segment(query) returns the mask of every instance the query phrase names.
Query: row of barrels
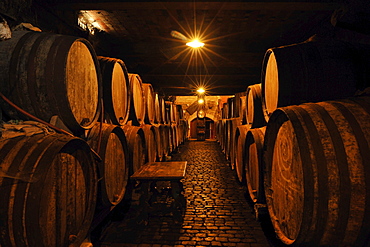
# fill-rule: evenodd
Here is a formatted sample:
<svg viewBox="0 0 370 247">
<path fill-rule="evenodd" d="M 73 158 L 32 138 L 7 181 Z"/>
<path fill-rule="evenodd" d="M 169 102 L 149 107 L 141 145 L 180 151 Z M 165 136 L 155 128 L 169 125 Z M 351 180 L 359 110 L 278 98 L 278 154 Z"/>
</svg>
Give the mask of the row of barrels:
<svg viewBox="0 0 370 247">
<path fill-rule="evenodd" d="M 105 208 L 112 208 L 122 201 L 129 187 L 129 176 L 147 162 L 160 160 L 174 150 L 180 142 L 180 132 L 169 125 L 120 126 L 106 123 L 98 123 L 89 131 L 86 139 L 54 132 L 46 126 L 25 121 L 19 124 L 3 124 L 4 128 L 1 132 L 0 147 L 0 165 L 1 169 L 0 184 L 0 192 L 2 196 L 0 211 L 1 222 L 0 227 L 1 231 L 0 242 L 1 246 L 79 246 L 86 237 L 96 213 Z"/>
<path fill-rule="evenodd" d="M 129 189 L 129 176 L 148 161 L 162 161 L 186 139 L 187 122 L 181 118 L 182 109 L 154 92 L 150 84 L 142 83 L 140 75 L 128 73 L 122 60 L 97 56 L 91 44 L 86 39 L 48 33 L 20 31 L 13 33 L 11 39 L 0 42 L 0 102 L 2 117 L 0 136 L 0 192 L 2 196 L 0 207 L 0 246 L 79 246 L 91 231 L 99 210 L 106 208 L 111 209 L 120 203 Z M 57 127 L 49 124 L 56 115 L 63 124 Z"/>
<path fill-rule="evenodd" d="M 369 60 L 359 55 L 360 50 L 350 44 L 335 40 L 312 40 L 288 46 L 269 49 L 266 53 L 261 83 L 250 86 L 261 91 L 251 95 L 246 93 L 245 108 L 246 115 L 252 117 L 253 121 L 244 122 L 243 116 L 229 115 L 217 122 L 217 138 L 240 182 L 246 185 L 247 191 L 255 205 L 265 204 L 272 224 L 277 236 L 284 244 L 298 246 L 368 246 L 370 241 L 370 204 L 368 199 L 370 194 L 370 170 L 368 165 L 370 149 L 370 97 L 365 93 L 356 96 L 356 92 L 364 89 L 358 85 L 366 85 L 363 65 L 359 66 L 354 60 L 360 58 L 364 65 L 369 65 Z M 361 51 L 367 54 L 369 47 Z M 227 106 L 226 112 L 233 108 Z"/>
<path fill-rule="evenodd" d="M 81 136 L 84 131 L 92 128 L 99 118 L 107 122 L 118 125 L 130 124 L 137 126 L 145 124 L 178 124 L 182 111 L 170 101 L 166 101 L 164 97 L 155 93 L 150 83 L 143 83 L 139 75 L 129 73 L 123 61 L 119 59 L 97 56 L 91 44 L 83 38 L 48 33 L 24 31 L 17 31 L 12 33 L 12 38 L 1 42 L 0 49 L 0 78 L 1 94 L 25 111 L 48 123 L 53 116 L 58 116 L 66 127 L 76 136 Z M 0 104 L 5 116 L 11 119 L 30 119 L 0 99 Z"/>
</svg>

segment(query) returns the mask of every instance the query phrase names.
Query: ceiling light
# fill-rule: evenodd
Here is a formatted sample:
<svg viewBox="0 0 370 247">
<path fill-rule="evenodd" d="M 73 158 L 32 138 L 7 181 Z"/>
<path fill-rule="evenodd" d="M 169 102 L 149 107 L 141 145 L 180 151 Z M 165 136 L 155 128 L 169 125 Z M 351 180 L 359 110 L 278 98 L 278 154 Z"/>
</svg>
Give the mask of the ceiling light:
<svg viewBox="0 0 370 247">
<path fill-rule="evenodd" d="M 197 89 L 197 91 L 200 95 L 201 94 L 205 93 L 205 89 L 201 87 Z"/>
<path fill-rule="evenodd" d="M 193 48 L 197 48 L 205 46 L 204 45 L 204 43 L 200 42 L 200 41 L 196 39 L 192 41 L 185 44 Z"/>
</svg>

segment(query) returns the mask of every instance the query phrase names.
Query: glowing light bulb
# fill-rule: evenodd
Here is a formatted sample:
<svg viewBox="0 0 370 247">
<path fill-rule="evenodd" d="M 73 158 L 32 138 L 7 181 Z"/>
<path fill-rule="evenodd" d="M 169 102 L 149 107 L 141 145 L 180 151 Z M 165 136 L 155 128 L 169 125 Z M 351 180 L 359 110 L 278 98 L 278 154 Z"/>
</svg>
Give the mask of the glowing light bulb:
<svg viewBox="0 0 370 247">
<path fill-rule="evenodd" d="M 200 88 L 196 91 L 200 94 L 202 94 L 206 91 L 205 90 L 204 88 Z"/>
<path fill-rule="evenodd" d="M 205 116 L 205 112 L 203 110 L 199 110 L 201 111 L 198 111 L 198 118 L 204 118 Z"/>
<path fill-rule="evenodd" d="M 197 39 L 196 39 L 192 41 L 185 44 L 191 47 L 196 48 L 203 47 L 204 45 L 205 44 L 201 42 Z"/>
</svg>

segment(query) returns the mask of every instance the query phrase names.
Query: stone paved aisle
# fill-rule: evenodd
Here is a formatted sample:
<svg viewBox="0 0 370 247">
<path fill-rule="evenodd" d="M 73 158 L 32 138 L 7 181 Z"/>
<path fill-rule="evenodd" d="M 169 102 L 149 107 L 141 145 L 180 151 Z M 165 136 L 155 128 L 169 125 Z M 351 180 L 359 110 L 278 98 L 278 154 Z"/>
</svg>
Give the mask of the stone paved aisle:
<svg viewBox="0 0 370 247">
<path fill-rule="evenodd" d="M 182 223 L 175 223 L 170 214 L 151 214 L 147 225 L 137 223 L 135 219 L 138 209 L 138 205 L 133 203 L 124 216 L 122 220 L 109 222 L 101 232 L 97 245 L 104 247 L 143 246 L 154 247 L 177 246 L 238 246 L 255 247 L 278 246 L 270 228 L 265 228 L 262 222 L 256 221 L 252 208 L 245 197 L 246 187 L 239 185 L 234 174 L 221 152 L 219 145 L 216 141 L 209 140 L 205 141 L 188 141 L 179 147 L 178 152 L 172 156 L 172 160 L 184 160 L 188 161 L 186 176 L 183 181 L 187 206 Z"/>
</svg>

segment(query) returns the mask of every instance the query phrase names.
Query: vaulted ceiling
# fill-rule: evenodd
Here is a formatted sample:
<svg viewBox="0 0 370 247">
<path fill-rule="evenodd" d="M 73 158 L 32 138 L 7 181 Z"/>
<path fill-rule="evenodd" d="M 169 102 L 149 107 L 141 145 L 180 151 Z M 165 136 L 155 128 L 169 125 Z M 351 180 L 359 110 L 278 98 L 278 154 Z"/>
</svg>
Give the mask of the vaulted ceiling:
<svg viewBox="0 0 370 247">
<path fill-rule="evenodd" d="M 268 48 L 293 44 L 304 41 L 313 35 L 327 32 L 331 25 L 330 20 L 333 11 L 340 7 L 340 0 L 336 1 L 300 0 L 282 2 L 273 0 L 263 1 L 128 1 L 81 0 L 78 4 L 74 1 L 49 0 L 48 9 L 60 18 L 77 26 L 76 12 L 82 14 L 85 19 L 90 19 L 99 31 L 89 37 L 99 55 L 119 58 L 124 61 L 130 73 L 136 73 L 141 76 L 144 82 L 152 84 L 156 90 L 168 95 L 191 95 L 198 85 L 204 85 L 209 95 L 225 95 L 245 91 L 248 86 L 260 82 L 262 64 L 265 52 Z M 171 31 L 177 31 L 189 38 L 197 36 L 205 43 L 204 47 L 195 50 L 185 45 L 186 41 L 182 40 L 171 35 Z"/>
</svg>

